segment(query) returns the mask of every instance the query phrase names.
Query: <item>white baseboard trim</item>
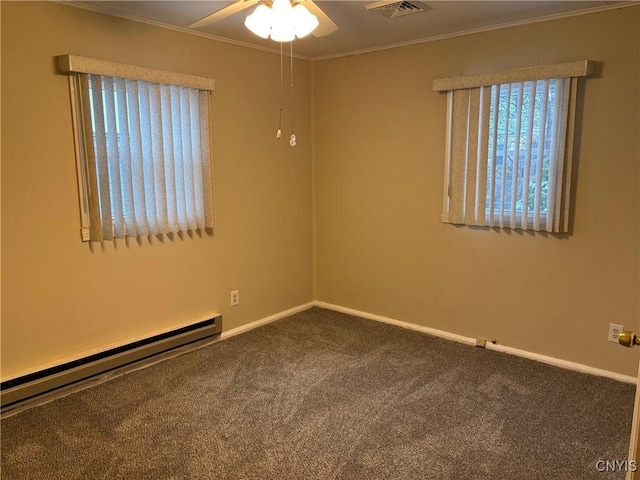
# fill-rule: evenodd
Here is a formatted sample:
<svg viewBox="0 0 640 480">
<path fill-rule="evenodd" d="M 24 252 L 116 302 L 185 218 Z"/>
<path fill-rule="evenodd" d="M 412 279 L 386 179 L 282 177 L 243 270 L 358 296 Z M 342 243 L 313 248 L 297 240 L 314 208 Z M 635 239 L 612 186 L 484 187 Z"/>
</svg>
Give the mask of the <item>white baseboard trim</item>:
<svg viewBox="0 0 640 480">
<path fill-rule="evenodd" d="M 309 309 L 315 306 L 315 302 L 310 302 L 303 304 L 278 313 L 272 315 L 235 328 L 227 331 L 223 331 L 220 335 L 219 340 L 225 340 L 232 337 L 249 331 L 259 327 L 273 322 L 280 319 Z"/>
<path fill-rule="evenodd" d="M 637 384 L 637 378 L 606 370 L 527 351 L 503 345 L 487 342 L 485 346 L 486 349 L 500 352 L 575 371 L 609 378 L 626 383 Z M 325 302 L 321 301 L 315 301 L 311 303 L 315 306 L 393 325 L 469 345 L 476 346 L 476 339 L 428 327 L 421 326 L 398 320 Z"/>
<path fill-rule="evenodd" d="M 614 379 L 626 383 L 637 384 L 637 378 L 635 377 L 622 374 L 578 363 L 539 354 L 507 346 L 493 343 L 487 342 L 486 347 L 487 349 L 505 353 L 537 361 L 543 363 L 571 370 Z"/>
<path fill-rule="evenodd" d="M 476 339 L 436 329 L 422 326 L 374 314 L 341 306 L 320 301 L 315 301 L 314 306 L 331 310 L 385 323 L 420 332 L 472 346 L 476 346 Z"/>
</svg>

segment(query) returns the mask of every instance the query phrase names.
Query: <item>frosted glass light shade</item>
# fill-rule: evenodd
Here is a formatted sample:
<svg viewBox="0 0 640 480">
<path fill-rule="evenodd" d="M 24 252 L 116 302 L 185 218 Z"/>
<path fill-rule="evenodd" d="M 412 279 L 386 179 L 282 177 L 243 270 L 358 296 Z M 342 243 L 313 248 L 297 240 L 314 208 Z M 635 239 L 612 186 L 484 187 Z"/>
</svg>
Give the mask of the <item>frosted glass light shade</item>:
<svg viewBox="0 0 640 480">
<path fill-rule="evenodd" d="M 298 4 L 293 9 L 293 22 L 295 34 L 298 38 L 302 38 L 310 33 L 318 26 L 319 22 L 316 16 L 310 13 L 302 4 Z"/>
<path fill-rule="evenodd" d="M 274 0 L 272 6 L 271 29 L 271 38 L 276 41 L 281 42 L 286 42 L 294 39 L 293 19 L 293 9 L 290 0 Z"/>
<path fill-rule="evenodd" d="M 245 19 L 245 25 L 250 31 L 264 39 L 268 38 L 271 30 L 271 24 L 272 10 L 264 4 L 260 4 L 252 14 Z"/>
<path fill-rule="evenodd" d="M 293 7 L 290 0 L 274 0 L 270 8 L 264 4 L 260 4 L 253 13 L 246 18 L 245 23 L 246 27 L 255 34 L 265 39 L 269 37 L 274 41 L 283 42 L 293 41 L 295 37 L 301 38 L 307 35 L 317 27 L 319 23 L 317 17 L 309 12 L 303 5 L 299 4 Z"/>
</svg>

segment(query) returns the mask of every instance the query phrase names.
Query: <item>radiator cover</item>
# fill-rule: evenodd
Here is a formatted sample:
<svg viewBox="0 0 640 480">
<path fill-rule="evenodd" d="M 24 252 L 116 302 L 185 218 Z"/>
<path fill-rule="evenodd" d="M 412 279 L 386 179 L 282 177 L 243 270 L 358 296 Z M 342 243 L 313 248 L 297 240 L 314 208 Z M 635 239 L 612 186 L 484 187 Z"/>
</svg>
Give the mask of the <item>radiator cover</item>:
<svg viewBox="0 0 640 480">
<path fill-rule="evenodd" d="M 209 319 L 201 321 L 166 332 L 129 343 L 78 359 L 5 381 L 0 384 L 0 390 L 1 408 L 3 409 L 36 396 L 67 386 L 123 366 L 128 365 L 205 338 L 220 334 L 222 330 L 222 316 L 218 315 Z"/>
</svg>

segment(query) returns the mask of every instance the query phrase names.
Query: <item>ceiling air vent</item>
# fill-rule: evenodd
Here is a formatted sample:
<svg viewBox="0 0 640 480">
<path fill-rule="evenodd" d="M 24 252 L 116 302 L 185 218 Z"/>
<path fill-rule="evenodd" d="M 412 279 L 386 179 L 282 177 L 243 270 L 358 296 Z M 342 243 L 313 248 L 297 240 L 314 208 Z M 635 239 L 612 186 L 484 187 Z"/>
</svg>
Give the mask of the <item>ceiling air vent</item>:
<svg viewBox="0 0 640 480">
<path fill-rule="evenodd" d="M 399 1 L 395 0 L 390 1 L 381 1 L 365 5 L 368 10 L 389 18 L 394 18 L 418 13 L 432 9 L 429 6 L 420 2 L 411 2 L 404 0 Z"/>
</svg>

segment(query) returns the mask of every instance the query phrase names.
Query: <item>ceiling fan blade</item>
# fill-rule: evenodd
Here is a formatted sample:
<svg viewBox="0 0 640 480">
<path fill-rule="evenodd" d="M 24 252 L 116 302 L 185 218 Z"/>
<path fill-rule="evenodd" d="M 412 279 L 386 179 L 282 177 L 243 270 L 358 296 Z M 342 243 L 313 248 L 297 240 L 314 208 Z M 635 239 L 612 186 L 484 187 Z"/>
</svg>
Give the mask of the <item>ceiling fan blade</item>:
<svg viewBox="0 0 640 480">
<path fill-rule="evenodd" d="M 240 0 L 215 12 L 189 25 L 188 28 L 200 28 L 212 24 L 225 18 L 257 4 L 261 0 Z"/>
<path fill-rule="evenodd" d="M 304 0 L 302 3 L 310 12 L 318 18 L 319 23 L 318 27 L 311 33 L 316 37 L 326 36 L 332 33 L 338 29 L 338 27 L 312 0 Z"/>
</svg>

